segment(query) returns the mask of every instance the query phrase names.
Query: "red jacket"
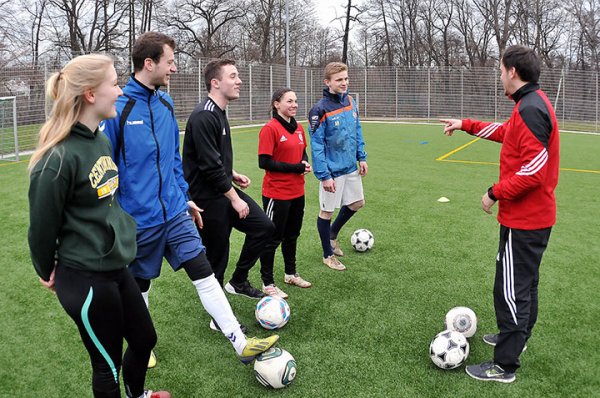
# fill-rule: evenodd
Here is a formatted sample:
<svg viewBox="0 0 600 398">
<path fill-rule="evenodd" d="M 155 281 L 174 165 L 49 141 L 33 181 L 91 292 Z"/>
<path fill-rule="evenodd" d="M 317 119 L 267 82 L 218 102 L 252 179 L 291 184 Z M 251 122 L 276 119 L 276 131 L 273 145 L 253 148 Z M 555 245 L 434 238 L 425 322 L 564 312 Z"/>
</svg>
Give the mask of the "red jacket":
<svg viewBox="0 0 600 398">
<path fill-rule="evenodd" d="M 510 118 L 506 123 L 490 123 L 467 119 L 462 121 L 462 129 L 468 133 L 478 137 L 502 143 L 500 155 L 500 181 L 492 186 L 492 192 L 499 202 L 498 220 L 500 224 L 510 228 L 529 230 L 541 229 L 553 226 L 556 220 L 556 204 L 554 191 L 558 181 L 559 159 L 559 135 L 558 126 L 554 110 L 549 100 L 537 84 L 528 83 L 513 94 L 512 98 L 516 103 Z"/>
</svg>

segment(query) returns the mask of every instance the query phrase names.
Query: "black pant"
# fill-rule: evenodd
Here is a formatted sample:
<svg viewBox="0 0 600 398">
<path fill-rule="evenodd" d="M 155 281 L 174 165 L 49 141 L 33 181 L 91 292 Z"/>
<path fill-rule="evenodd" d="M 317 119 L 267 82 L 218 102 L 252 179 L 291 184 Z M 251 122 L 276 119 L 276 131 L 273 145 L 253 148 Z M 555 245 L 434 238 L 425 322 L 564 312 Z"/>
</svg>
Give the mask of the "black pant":
<svg viewBox="0 0 600 398">
<path fill-rule="evenodd" d="M 520 230 L 500 226 L 500 241 L 498 255 L 496 262 L 496 271 L 494 289 L 494 301 L 497 323 L 500 332 L 494 354 L 494 361 L 503 367 L 506 371 L 513 372 L 520 366 L 519 357 L 529 337 L 536 322 L 538 313 L 538 295 L 539 269 L 543 254 L 547 246 L 552 228 L 536 230 Z"/>
<path fill-rule="evenodd" d="M 297 240 L 300 234 L 303 220 L 305 201 L 305 196 L 289 200 L 281 200 L 273 199 L 263 196 L 263 207 L 267 215 L 273 222 L 275 226 L 275 232 L 260 258 L 261 264 L 261 274 L 263 282 L 265 286 L 274 283 L 273 271 L 275 252 L 280 243 L 284 260 L 285 273 L 293 276 L 296 272 L 296 256 Z"/>
<path fill-rule="evenodd" d="M 207 257 L 220 284 L 223 285 L 225 271 L 228 263 L 230 243 L 229 241 L 232 228 L 239 230 L 246 235 L 245 239 L 236 268 L 232 276 L 231 281 L 237 284 L 247 281 L 249 271 L 254 265 L 260 256 L 266 245 L 270 240 L 275 228 L 264 212 L 252 198 L 240 190 L 236 188 L 236 193 L 249 205 L 249 213 L 246 218 L 240 219 L 238 214 L 233 208 L 229 200 L 224 196 L 217 198 L 205 200 L 195 200 L 196 204 L 205 211 L 201 214 L 205 225 L 199 231 L 206 249 Z"/>
<path fill-rule="evenodd" d="M 147 366 L 151 350 L 156 345 L 157 336 L 151 319 L 138 287 L 131 274 L 127 269 L 105 272 L 91 272 L 78 270 L 59 265 L 56 271 L 56 293 L 61 304 L 67 313 L 75 322 L 78 328 L 83 342 L 89 354 L 92 367 L 92 388 L 95 397 L 120 397 L 119 380 L 119 371 L 123 366 L 123 378 L 128 395 L 139 396 L 143 393 Z M 123 338 L 128 342 L 128 348 L 122 357 Z"/>
</svg>

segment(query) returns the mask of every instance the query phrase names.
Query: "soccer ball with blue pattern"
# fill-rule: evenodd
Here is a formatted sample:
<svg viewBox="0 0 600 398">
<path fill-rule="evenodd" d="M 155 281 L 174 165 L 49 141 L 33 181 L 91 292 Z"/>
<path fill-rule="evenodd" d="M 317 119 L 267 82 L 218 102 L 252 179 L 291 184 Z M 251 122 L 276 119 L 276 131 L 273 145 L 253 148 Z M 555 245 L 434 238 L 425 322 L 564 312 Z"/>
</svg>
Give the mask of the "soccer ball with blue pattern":
<svg viewBox="0 0 600 398">
<path fill-rule="evenodd" d="M 374 236 L 369 230 L 365 229 L 359 229 L 354 231 L 351 237 L 351 243 L 354 249 L 359 252 L 364 252 L 372 248 L 374 244 Z"/>
<path fill-rule="evenodd" d="M 257 303 L 255 311 L 255 317 L 262 327 L 269 330 L 281 328 L 286 325 L 290 318 L 291 313 L 289 305 L 284 299 L 271 296 L 266 296 Z"/>
<path fill-rule="evenodd" d="M 254 368 L 256 378 L 263 386 L 277 389 L 285 387 L 293 381 L 296 375 L 296 364 L 295 360 L 291 354 L 285 350 L 277 347 L 273 347 L 256 357 Z"/>
<path fill-rule="evenodd" d="M 442 369 L 453 369 L 458 367 L 464 363 L 468 356 L 469 352 L 469 344 L 465 336 L 457 331 L 449 330 L 444 330 L 435 336 L 430 345 L 429 351 L 431 359 L 435 365 Z"/>
</svg>

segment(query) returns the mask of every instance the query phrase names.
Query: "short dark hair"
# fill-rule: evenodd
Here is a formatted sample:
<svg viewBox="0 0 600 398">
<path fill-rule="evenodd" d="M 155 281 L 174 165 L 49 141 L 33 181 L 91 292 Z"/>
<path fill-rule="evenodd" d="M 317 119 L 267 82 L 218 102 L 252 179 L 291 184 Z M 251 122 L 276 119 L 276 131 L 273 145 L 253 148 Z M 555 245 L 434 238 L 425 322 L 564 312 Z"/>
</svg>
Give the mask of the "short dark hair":
<svg viewBox="0 0 600 398">
<path fill-rule="evenodd" d="M 294 91 L 290 88 L 284 87 L 286 88 L 280 88 L 274 91 L 274 92 L 271 99 L 271 106 L 272 116 L 274 117 L 278 114 L 277 110 L 274 105 L 274 102 L 280 102 L 282 97 L 287 93 L 289 92 L 293 92 Z"/>
<path fill-rule="evenodd" d="M 514 45 L 507 48 L 504 53 L 501 61 L 505 68 L 508 69 L 514 67 L 521 80 L 527 82 L 537 83 L 540 75 L 541 67 L 541 62 L 539 58 L 532 49 L 521 45 Z"/>
<path fill-rule="evenodd" d="M 206 89 L 210 94 L 211 85 L 211 81 L 214 79 L 221 80 L 222 76 L 222 67 L 228 65 L 235 65 L 235 61 L 231 59 L 223 58 L 225 59 L 220 59 L 214 60 L 209 62 L 204 69 L 204 77 Z"/>
<path fill-rule="evenodd" d="M 132 59 L 135 73 L 143 69 L 145 60 L 148 58 L 152 59 L 157 64 L 164 52 L 164 46 L 165 44 L 175 50 L 176 44 L 174 39 L 167 35 L 156 32 L 146 32 L 139 36 L 135 42 L 132 51 Z"/>
</svg>

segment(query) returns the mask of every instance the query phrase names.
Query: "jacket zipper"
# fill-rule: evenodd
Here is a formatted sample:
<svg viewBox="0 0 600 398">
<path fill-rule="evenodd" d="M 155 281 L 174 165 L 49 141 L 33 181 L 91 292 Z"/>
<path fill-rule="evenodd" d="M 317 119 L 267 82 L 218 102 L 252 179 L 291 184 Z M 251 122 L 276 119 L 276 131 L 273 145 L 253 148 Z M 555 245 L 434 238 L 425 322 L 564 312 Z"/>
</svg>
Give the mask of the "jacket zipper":
<svg viewBox="0 0 600 398">
<path fill-rule="evenodd" d="M 153 113 L 150 105 L 152 94 L 148 98 L 148 106 L 150 114 L 151 128 L 153 136 L 156 146 L 157 150 L 157 154 L 156 165 L 158 173 L 159 181 L 159 187 L 158 198 L 161 204 L 162 209 L 163 213 L 163 217 L 165 222 L 167 221 L 167 217 L 166 208 L 162 198 L 162 175 L 160 167 L 160 149 L 154 126 Z"/>
</svg>

